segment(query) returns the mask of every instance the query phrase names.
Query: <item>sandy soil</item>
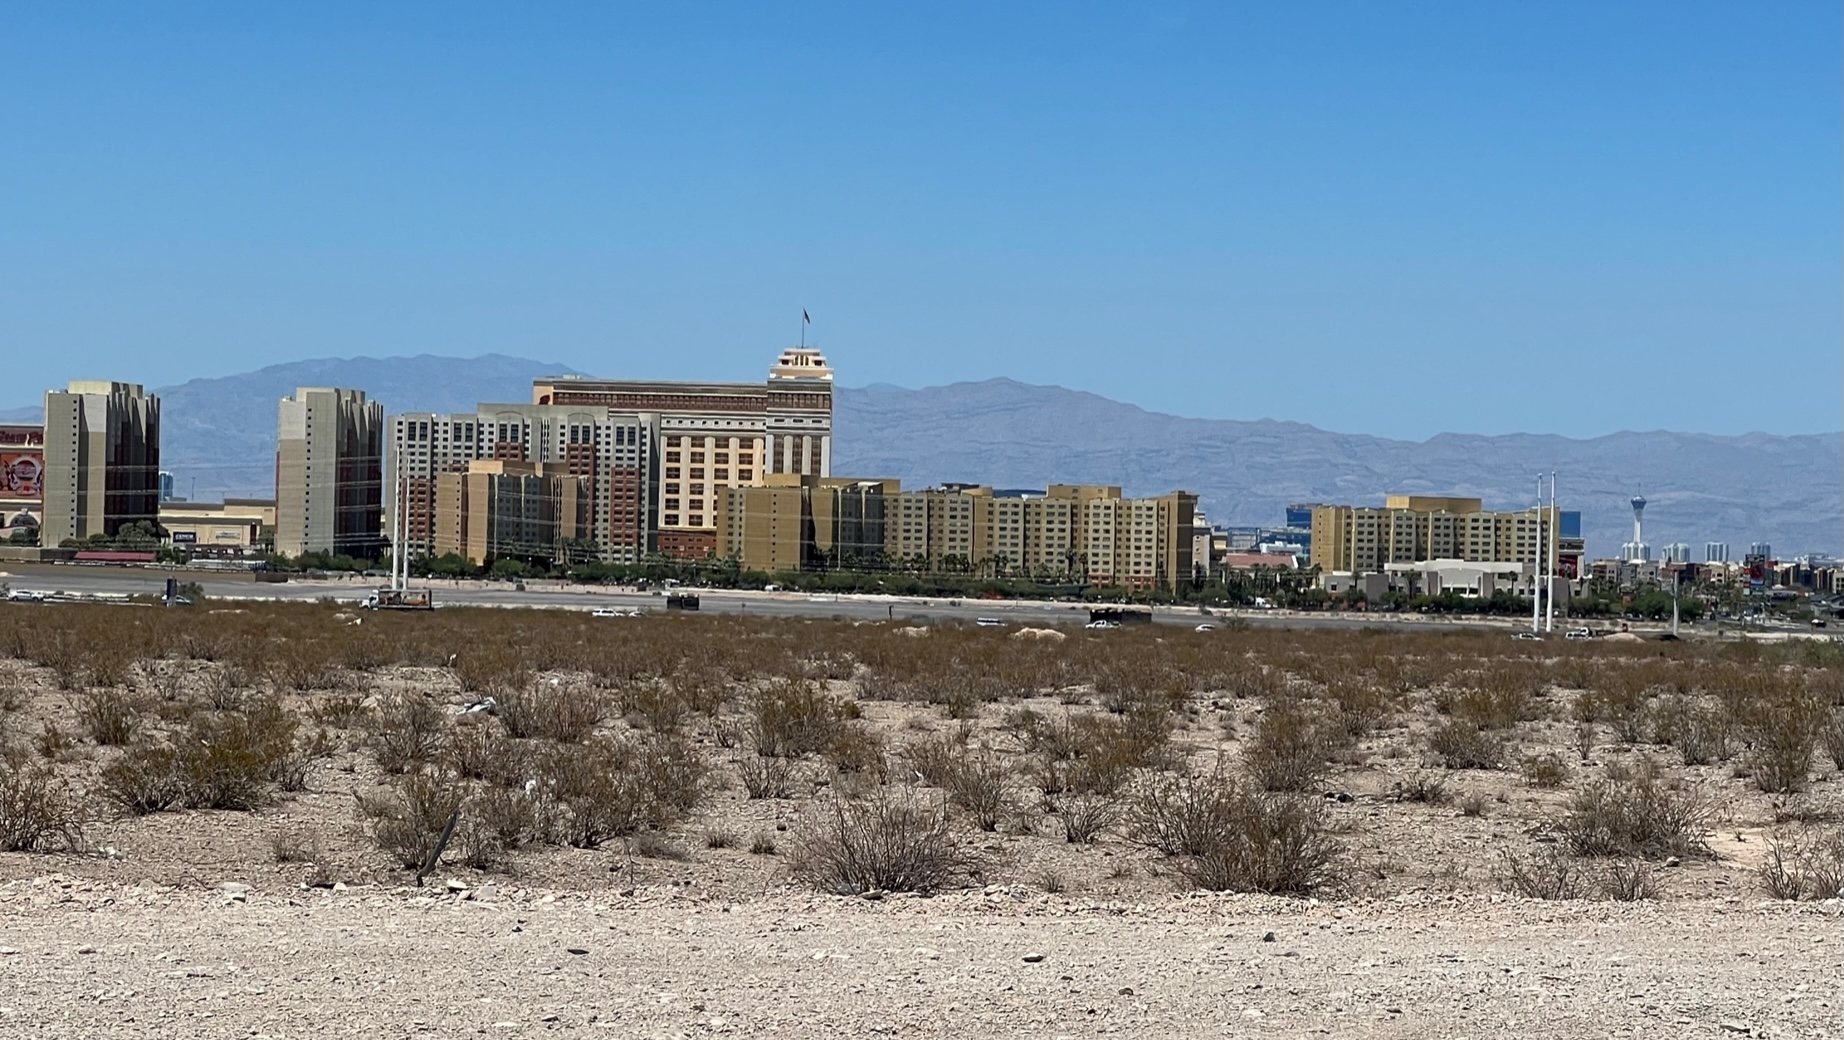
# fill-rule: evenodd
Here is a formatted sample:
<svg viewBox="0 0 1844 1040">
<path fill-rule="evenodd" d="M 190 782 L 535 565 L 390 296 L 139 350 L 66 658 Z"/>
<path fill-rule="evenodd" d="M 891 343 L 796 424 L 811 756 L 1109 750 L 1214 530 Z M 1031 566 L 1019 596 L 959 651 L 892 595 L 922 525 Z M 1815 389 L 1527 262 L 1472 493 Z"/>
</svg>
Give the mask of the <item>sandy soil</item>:
<svg viewBox="0 0 1844 1040">
<path fill-rule="evenodd" d="M 521 890 L 500 884 L 459 894 L 444 887 L 245 892 L 108 885 L 55 875 L 0 883 L 0 1034 L 27 1037 L 437 1037 L 543 1035 L 844 1037 L 1331 1036 L 1397 1037 L 1844 1036 L 1844 907 L 1714 900 L 1688 904 L 1529 903 L 1500 897 L 1411 895 L 1341 904 L 1224 895 L 1118 905 L 1015 888 L 878 901 L 786 894 L 737 905 L 665 887 L 625 895 Z"/>
</svg>

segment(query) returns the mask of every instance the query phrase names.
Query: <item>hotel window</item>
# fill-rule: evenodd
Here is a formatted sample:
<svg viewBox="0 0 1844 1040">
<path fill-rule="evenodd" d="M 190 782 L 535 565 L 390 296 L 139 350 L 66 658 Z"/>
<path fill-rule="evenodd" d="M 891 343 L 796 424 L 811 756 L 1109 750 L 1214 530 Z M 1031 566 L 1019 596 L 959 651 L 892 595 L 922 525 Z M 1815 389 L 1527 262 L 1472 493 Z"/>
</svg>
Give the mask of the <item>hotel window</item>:
<svg viewBox="0 0 1844 1040">
<path fill-rule="evenodd" d="M 678 526 L 681 518 L 676 514 L 666 514 L 663 519 L 662 523 L 666 526 Z"/>
<path fill-rule="evenodd" d="M 689 476 L 693 479 L 703 479 L 705 472 L 704 467 L 700 466 L 695 466 L 690 468 Z"/>
<path fill-rule="evenodd" d="M 668 479 L 678 479 L 681 475 L 680 467 L 670 466 L 665 469 L 664 476 Z"/>
<path fill-rule="evenodd" d="M 675 463 L 680 461 L 680 453 L 677 451 L 667 451 L 665 454 L 665 461 L 669 463 Z"/>
<path fill-rule="evenodd" d="M 726 451 L 720 451 L 715 453 L 712 462 L 719 464 L 727 464 L 729 461 L 729 453 Z"/>
<path fill-rule="evenodd" d="M 721 480 L 727 480 L 729 476 L 729 472 L 727 468 L 716 468 L 713 473 L 714 479 Z"/>
<path fill-rule="evenodd" d="M 690 462 L 695 463 L 701 463 L 705 461 L 705 453 L 702 451 L 692 451 L 691 454 Z"/>
</svg>

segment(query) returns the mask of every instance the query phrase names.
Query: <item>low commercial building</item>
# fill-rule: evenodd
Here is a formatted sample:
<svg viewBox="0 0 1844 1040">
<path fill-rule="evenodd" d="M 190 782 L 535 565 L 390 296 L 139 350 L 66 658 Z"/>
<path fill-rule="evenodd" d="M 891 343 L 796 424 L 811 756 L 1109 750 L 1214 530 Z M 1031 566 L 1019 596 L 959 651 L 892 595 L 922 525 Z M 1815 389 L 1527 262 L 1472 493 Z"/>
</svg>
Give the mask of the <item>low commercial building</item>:
<svg viewBox="0 0 1844 1040">
<path fill-rule="evenodd" d="M 171 546 L 204 554 L 247 555 L 272 548 L 277 517 L 277 503 L 271 499 L 228 498 L 221 503 L 170 501 L 160 504 L 159 522 Z"/>
</svg>

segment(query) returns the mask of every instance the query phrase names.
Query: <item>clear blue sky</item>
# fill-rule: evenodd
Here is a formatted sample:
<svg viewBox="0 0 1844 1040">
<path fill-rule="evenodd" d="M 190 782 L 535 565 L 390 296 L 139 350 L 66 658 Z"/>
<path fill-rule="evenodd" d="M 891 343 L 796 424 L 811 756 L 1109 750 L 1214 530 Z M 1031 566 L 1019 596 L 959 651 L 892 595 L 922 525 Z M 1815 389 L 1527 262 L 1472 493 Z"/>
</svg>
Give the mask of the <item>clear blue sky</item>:
<svg viewBox="0 0 1844 1040">
<path fill-rule="evenodd" d="M 803 306 L 846 384 L 926 385 L 998 376 L 1078 387 L 1181 415 L 1294 418 L 1329 428 L 1418 438 L 1440 431 L 1601 433 L 1629 427 L 1813 433 L 1841 428 L 1841 16 L 1837 2 L 1403 3 L 1085 4 L 10 4 L 0 10 L 0 345 L 11 379 L 0 405 L 25 404 L 68 377 L 119 377 L 161 384 L 301 357 L 501 351 L 611 375 L 754 378 L 796 334 Z"/>
</svg>

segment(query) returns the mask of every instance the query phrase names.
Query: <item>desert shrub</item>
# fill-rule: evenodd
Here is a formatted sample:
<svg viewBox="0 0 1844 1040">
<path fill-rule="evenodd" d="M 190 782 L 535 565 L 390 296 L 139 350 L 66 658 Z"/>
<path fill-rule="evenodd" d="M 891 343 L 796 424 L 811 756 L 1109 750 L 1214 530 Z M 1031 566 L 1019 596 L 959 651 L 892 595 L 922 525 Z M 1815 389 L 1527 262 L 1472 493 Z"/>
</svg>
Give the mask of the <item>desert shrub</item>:
<svg viewBox="0 0 1844 1040">
<path fill-rule="evenodd" d="M 24 852 L 47 851 L 55 847 L 75 852 L 83 846 L 82 813 L 80 804 L 64 783 L 56 778 L 50 768 L 40 765 L 0 766 L 0 852 Z"/>
<path fill-rule="evenodd" d="M 691 744 L 673 736 L 653 735 L 643 738 L 597 738 L 580 745 L 560 744 L 540 757 L 537 789 L 544 792 L 545 804 L 541 806 L 539 824 L 547 840 L 582 848 L 595 848 L 613 838 L 627 836 L 645 828 L 663 829 L 683 819 L 700 804 L 709 788 L 708 766 Z"/>
<path fill-rule="evenodd" d="M 732 849 L 738 847 L 740 840 L 735 832 L 722 829 L 712 829 L 706 831 L 704 837 L 704 846 L 709 849 Z"/>
<path fill-rule="evenodd" d="M 1773 898 L 1791 900 L 1844 898 L 1844 829 L 1834 829 L 1828 832 L 1777 838 L 1770 843 L 1766 859 L 1758 869 L 1760 879 Z"/>
<path fill-rule="evenodd" d="M 792 762 L 783 758 L 770 758 L 750 753 L 738 763 L 739 775 L 749 799 L 786 799 L 792 795 L 794 767 Z"/>
<path fill-rule="evenodd" d="M 366 706 L 366 697 L 354 694 L 334 694 L 314 699 L 309 706 L 309 715 L 318 723 L 338 729 L 352 729 L 364 725 L 372 710 Z"/>
<path fill-rule="evenodd" d="M 227 711 L 241 711 L 250 695 L 250 683 L 247 676 L 239 666 L 227 665 L 208 671 L 201 682 L 201 693 L 206 704 L 214 710 Z"/>
<path fill-rule="evenodd" d="M 856 713 L 843 702 L 806 679 L 785 678 L 772 681 L 751 693 L 745 703 L 745 728 L 750 741 L 761 756 L 796 758 L 820 752 L 834 740 L 841 726 Z"/>
<path fill-rule="evenodd" d="M 1342 881 L 1343 846 L 1334 836 L 1321 803 L 1289 793 L 1264 791 L 1259 784 L 1218 770 L 1208 774 L 1180 777 L 1164 776 L 1151 779 L 1132 794 L 1127 803 L 1126 831 L 1129 841 L 1179 859 L 1178 871 L 1190 883 L 1206 890 L 1303 894 L 1335 886 Z"/>
<path fill-rule="evenodd" d="M 306 790 L 307 778 L 314 763 L 331 757 L 337 750 L 337 744 L 325 730 L 316 730 L 311 736 L 295 739 L 272 765 L 270 777 L 281 791 L 292 793 Z"/>
<path fill-rule="evenodd" d="M 74 739 L 54 722 L 47 721 L 43 725 L 34 745 L 40 757 L 48 761 L 63 761 L 75 753 L 76 747 Z"/>
<path fill-rule="evenodd" d="M 275 687 L 300 692 L 333 687 L 339 680 L 339 668 L 322 646 L 303 637 L 277 640 L 270 647 L 265 657 L 265 670 L 268 678 Z"/>
<path fill-rule="evenodd" d="M 137 706 L 128 694 L 115 687 L 97 687 L 87 691 L 78 699 L 77 718 L 84 731 L 99 745 L 119 746 L 131 743 L 142 722 Z"/>
<path fill-rule="evenodd" d="M 1586 886 L 1585 870 L 1580 864 L 1560 854 L 1555 849 L 1547 849 L 1528 860 L 1501 849 L 1499 879 L 1506 891 L 1522 897 L 1547 900 L 1572 900 L 1582 898 Z"/>
<path fill-rule="evenodd" d="M 492 784 L 508 786 L 520 784 L 531 776 L 528 746 L 508 737 L 502 729 L 490 722 L 456 727 L 443 746 L 439 758 L 446 767 L 462 778 L 482 780 Z"/>
<path fill-rule="evenodd" d="M 1397 781 L 1392 789 L 1395 801 L 1439 805 L 1447 804 L 1453 798 L 1447 787 L 1451 778 L 1448 774 L 1435 774 L 1418 771 L 1404 781 Z"/>
<path fill-rule="evenodd" d="M 369 796 L 355 793 L 359 814 L 373 843 L 392 858 L 396 864 L 407 869 L 420 869 L 429 861 L 452 815 L 461 808 L 464 790 L 448 778 L 425 772 L 405 775 L 396 779 L 387 793 Z"/>
<path fill-rule="evenodd" d="M 477 643 L 456 656 L 452 670 L 463 691 L 472 693 L 523 688 L 530 679 L 529 668 L 520 650 L 514 646 Z"/>
<path fill-rule="evenodd" d="M 1691 855 L 1703 850 L 1703 832 L 1713 810 L 1693 787 L 1675 792 L 1657 781 L 1640 779 L 1628 782 L 1596 781 L 1574 793 L 1558 828 L 1564 846 L 1575 855 L 1656 858 Z"/>
<path fill-rule="evenodd" d="M 1705 765 L 1728 759 L 1732 752 L 1732 722 L 1730 714 L 1713 705 L 1703 703 L 1692 697 L 1674 695 L 1659 699 L 1654 711 L 1654 730 L 1658 741 L 1678 748 L 1686 765 Z"/>
<path fill-rule="evenodd" d="M 1521 684 L 1508 684 L 1503 686 L 1471 687 L 1454 692 L 1446 691 L 1436 700 L 1437 708 L 1459 720 L 1469 722 L 1481 729 L 1507 729 L 1520 721 L 1527 721 L 1535 716 L 1533 697 L 1528 687 Z"/>
<path fill-rule="evenodd" d="M 1119 821 L 1122 810 L 1122 800 L 1114 793 L 1089 792 L 1072 794 L 1059 798 L 1054 804 L 1055 811 L 1064 833 L 1066 842 L 1073 844 L 1090 844 Z"/>
<path fill-rule="evenodd" d="M 539 738 L 565 743 L 578 743 L 588 738 L 603 718 L 606 706 L 600 693 L 594 690 L 577 688 L 552 681 L 535 683 L 502 691 L 496 695 L 498 715 L 512 737 L 520 739 Z"/>
<path fill-rule="evenodd" d="M 1795 793 L 1806 787 L 1813 757 L 1824 729 L 1830 722 L 1829 711 L 1815 697 L 1790 697 L 1751 706 L 1746 727 L 1749 744 L 1747 759 L 1750 772 L 1757 786 L 1765 793 Z"/>
<path fill-rule="evenodd" d="M 384 698 L 372 723 L 370 748 L 379 766 L 388 773 L 397 774 L 411 771 L 432 760 L 442 747 L 448 726 L 447 713 L 435 702 L 418 693 L 395 693 Z"/>
<path fill-rule="evenodd" d="M 1258 699 L 1266 701 L 1277 699 L 1287 692 L 1287 679 L 1284 673 L 1277 669 L 1257 664 L 1252 664 L 1230 669 L 1223 674 L 1223 691 L 1238 699 Z"/>
<path fill-rule="evenodd" d="M 1304 791 L 1319 783 L 1330 770 L 1332 756 L 1343 743 L 1343 734 L 1325 714 L 1295 700 L 1283 700 L 1270 706 L 1261 716 L 1243 750 L 1243 767 L 1250 778 L 1269 791 Z"/>
<path fill-rule="evenodd" d="M 271 795 L 270 784 L 279 778 L 289 757 L 294 751 L 295 721 L 273 699 L 257 702 L 248 713 L 196 714 L 175 744 L 185 802 L 191 807 L 249 811 L 269 802 Z"/>
<path fill-rule="evenodd" d="M 1651 672 L 1632 666 L 1605 668 L 1596 682 L 1596 701 L 1600 719 L 1613 727 L 1620 740 L 1629 744 L 1644 742 L 1652 729 Z"/>
<path fill-rule="evenodd" d="M 1552 753 L 1524 757 L 1521 766 L 1521 771 L 1527 783 L 1535 787 L 1544 788 L 1557 788 L 1566 783 L 1570 775 L 1570 769 L 1562 756 Z"/>
<path fill-rule="evenodd" d="M 751 837 L 749 852 L 753 855 L 776 855 L 778 850 L 776 841 L 772 834 L 765 832 L 758 832 Z"/>
<path fill-rule="evenodd" d="M 1006 763 L 990 752 L 964 754 L 953 766 L 944 784 L 950 802 L 968 813 L 981 831 L 994 831 L 1012 806 L 1010 775 Z"/>
<path fill-rule="evenodd" d="M 319 862 L 323 857 L 317 842 L 306 832 L 289 829 L 282 829 L 271 833 L 269 840 L 271 859 L 278 864 L 307 863 Z"/>
<path fill-rule="evenodd" d="M 1599 894 L 1606 899 L 1625 902 L 1654 900 L 1658 898 L 1660 887 L 1651 864 L 1641 859 L 1618 859 L 1609 863 L 1596 880 Z"/>
<path fill-rule="evenodd" d="M 1035 758 L 1034 771 L 1039 786 L 1046 795 L 1062 793 L 1110 793 L 1118 791 L 1138 769 L 1165 769 L 1176 760 L 1170 744 L 1170 714 L 1162 710 L 1132 713 L 1125 715 L 1071 714 L 1055 720 L 1027 711 L 1014 714 L 1010 725 L 1026 752 Z"/>
<path fill-rule="evenodd" d="M 970 730 L 955 727 L 947 732 L 909 742 L 902 748 L 901 755 L 914 777 L 931 786 L 944 787 L 964 754 Z"/>
<path fill-rule="evenodd" d="M 1454 718 L 1443 722 L 1428 734 L 1427 741 L 1430 749 L 1446 769 L 1498 769 L 1502 763 L 1506 749 L 1506 741 L 1500 734 L 1480 727 L 1476 722 L 1462 718 Z"/>
<path fill-rule="evenodd" d="M 933 892 L 961 884 L 973 874 L 973 859 L 955 842 L 944 807 L 924 800 L 907 798 L 886 791 L 866 800 L 836 799 L 811 811 L 793 835 L 789 869 L 796 879 L 828 893 L 855 894 L 871 890 Z"/>
<path fill-rule="evenodd" d="M 165 810 L 179 803 L 185 795 L 184 779 L 179 756 L 172 747 L 148 744 L 136 744 L 129 747 L 99 771 L 96 790 L 102 797 L 136 815 L 145 815 Z"/>
<path fill-rule="evenodd" d="M 475 792 L 468 798 L 464 808 L 464 817 L 483 831 L 473 839 L 478 843 L 490 841 L 496 851 L 516 848 L 532 838 L 536 825 L 534 797 L 520 788 L 493 786 Z"/>
<path fill-rule="evenodd" d="M 689 713 L 689 707 L 680 694 L 677 684 L 670 684 L 661 678 L 624 682 L 619 688 L 618 696 L 622 714 L 656 732 L 674 732 L 680 728 Z"/>
<path fill-rule="evenodd" d="M 844 723 L 823 750 L 823 756 L 837 774 L 857 774 L 880 780 L 887 775 L 887 758 L 884 740 L 878 733 L 859 723 Z"/>
<path fill-rule="evenodd" d="M 1821 735 L 1824 748 L 1838 770 L 1844 771 L 1844 710 L 1833 709 Z"/>
</svg>

